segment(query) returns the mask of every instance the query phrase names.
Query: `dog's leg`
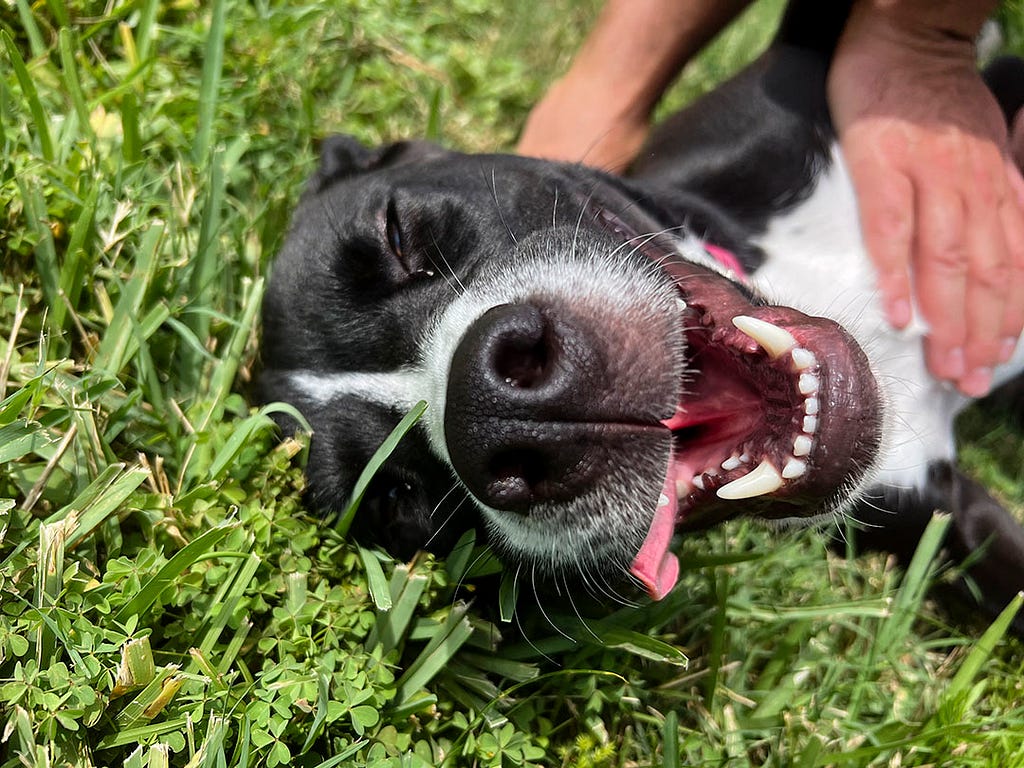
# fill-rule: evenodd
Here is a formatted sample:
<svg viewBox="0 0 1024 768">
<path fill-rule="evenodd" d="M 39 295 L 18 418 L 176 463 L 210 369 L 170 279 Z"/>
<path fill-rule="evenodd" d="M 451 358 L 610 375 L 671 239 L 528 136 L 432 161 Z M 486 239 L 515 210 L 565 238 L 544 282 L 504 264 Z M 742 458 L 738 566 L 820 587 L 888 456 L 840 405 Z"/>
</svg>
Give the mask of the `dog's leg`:
<svg viewBox="0 0 1024 768">
<path fill-rule="evenodd" d="M 980 602 L 980 607 L 988 618 L 994 618 L 1024 586 L 1024 530 L 1015 518 L 978 483 L 968 477 L 950 462 L 935 462 L 929 467 L 927 483 L 920 489 L 881 489 L 865 494 L 865 499 L 851 515 L 859 522 L 855 530 L 846 532 L 857 551 L 891 551 L 904 563 L 908 563 L 933 512 L 946 512 L 952 517 L 944 545 L 945 554 L 952 563 L 967 563 L 964 576 L 973 581 L 977 588 L 976 598 L 963 580 L 953 587 L 960 602 Z M 1013 626 L 1018 633 L 1024 633 L 1024 616 L 1017 616 Z M 955 616 L 956 606 L 950 606 Z"/>
</svg>

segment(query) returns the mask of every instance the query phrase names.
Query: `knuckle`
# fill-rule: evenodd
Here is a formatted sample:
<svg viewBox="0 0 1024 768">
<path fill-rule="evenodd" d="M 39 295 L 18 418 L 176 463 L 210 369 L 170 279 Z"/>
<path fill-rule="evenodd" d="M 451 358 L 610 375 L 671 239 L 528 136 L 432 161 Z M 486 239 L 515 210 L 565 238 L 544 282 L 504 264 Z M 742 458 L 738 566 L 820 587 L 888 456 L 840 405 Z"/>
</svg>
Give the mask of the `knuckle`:
<svg viewBox="0 0 1024 768">
<path fill-rule="evenodd" d="M 1012 283 L 1011 282 L 1013 276 L 1009 265 L 1002 264 L 991 264 L 984 267 L 969 270 L 969 278 L 973 283 L 987 294 L 998 297 L 1005 297 L 1009 295 Z"/>
</svg>

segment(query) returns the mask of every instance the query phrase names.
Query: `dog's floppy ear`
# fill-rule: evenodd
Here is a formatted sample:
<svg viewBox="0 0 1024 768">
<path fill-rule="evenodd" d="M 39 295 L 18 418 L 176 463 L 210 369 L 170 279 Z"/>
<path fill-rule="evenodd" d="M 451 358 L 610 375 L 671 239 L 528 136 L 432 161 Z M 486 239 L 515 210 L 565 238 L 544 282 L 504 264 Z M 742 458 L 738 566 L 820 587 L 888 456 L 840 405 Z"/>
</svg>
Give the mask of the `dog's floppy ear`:
<svg viewBox="0 0 1024 768">
<path fill-rule="evenodd" d="M 369 148 L 351 135 L 332 135 L 322 140 L 319 147 L 320 163 L 317 171 L 310 183 L 310 192 L 318 192 L 335 182 L 355 175 L 388 167 L 426 161 L 448 154 L 442 147 L 427 141 L 402 141 Z"/>
</svg>

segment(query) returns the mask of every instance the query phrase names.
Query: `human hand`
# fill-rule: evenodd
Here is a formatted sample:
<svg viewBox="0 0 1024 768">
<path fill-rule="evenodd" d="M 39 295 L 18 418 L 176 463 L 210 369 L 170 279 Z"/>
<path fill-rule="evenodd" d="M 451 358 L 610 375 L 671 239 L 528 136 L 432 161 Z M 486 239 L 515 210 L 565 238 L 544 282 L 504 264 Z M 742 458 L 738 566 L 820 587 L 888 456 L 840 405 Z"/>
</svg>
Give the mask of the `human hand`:
<svg viewBox="0 0 1024 768">
<path fill-rule="evenodd" d="M 1010 358 L 1024 326 L 1024 181 L 1012 158 L 1004 117 L 976 70 L 972 42 L 943 30 L 916 27 L 857 3 L 835 55 L 828 82 L 830 107 L 857 195 L 865 244 L 878 270 L 878 280 L 887 316 L 895 327 L 903 327 L 911 320 L 911 291 L 929 329 L 924 345 L 928 368 L 938 378 L 954 382 L 963 393 L 979 397 L 990 389 L 993 366 Z M 1015 131 L 1014 152 L 1021 153 L 1024 136 Z M 1015 122 L 1024 132 L 1024 118 Z"/>
</svg>

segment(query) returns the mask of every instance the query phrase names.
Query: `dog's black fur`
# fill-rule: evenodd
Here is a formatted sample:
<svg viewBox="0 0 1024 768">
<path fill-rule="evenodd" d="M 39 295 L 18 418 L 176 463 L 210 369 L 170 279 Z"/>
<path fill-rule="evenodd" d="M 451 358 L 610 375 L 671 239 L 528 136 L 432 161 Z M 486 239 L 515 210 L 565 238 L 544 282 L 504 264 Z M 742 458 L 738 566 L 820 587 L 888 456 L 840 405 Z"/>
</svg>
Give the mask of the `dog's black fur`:
<svg viewBox="0 0 1024 768">
<path fill-rule="evenodd" d="M 662 428 L 682 395 L 693 412 L 718 396 L 713 359 L 760 355 L 752 383 L 774 396 L 788 391 L 784 372 L 727 322 L 735 314 L 751 314 L 781 325 L 814 351 L 823 412 L 810 430 L 815 448 L 780 488 L 740 501 L 721 499 L 713 492 L 749 470 L 741 468 L 704 476 L 711 488 L 680 499 L 680 530 L 701 528 L 737 514 L 792 519 L 842 511 L 867 524 L 862 542 L 908 556 L 935 509 L 953 514 L 947 548 L 956 560 L 984 548 L 973 570 L 988 613 L 999 610 L 1024 584 L 1024 532 L 991 495 L 955 468 L 951 420 L 965 402 L 926 377 L 918 339 L 888 331 L 872 292 L 871 275 L 856 233 L 855 212 L 844 186 L 824 95 L 828 60 L 849 4 L 806 3 L 790 7 L 774 45 L 754 65 L 657 128 L 627 179 L 586 168 L 502 155 L 464 156 L 421 141 L 368 149 L 347 136 L 324 141 L 321 166 L 304 195 L 274 272 L 264 307 L 262 398 L 295 403 L 315 429 L 308 466 L 311 505 L 324 511 L 343 508 L 364 465 L 407 408 L 421 397 L 430 403 L 424 425 L 408 434 L 374 480 L 357 518 L 360 529 L 403 557 L 424 546 L 444 553 L 469 526 L 487 529 L 502 556 L 550 575 L 621 577 L 648 530 L 669 460 L 706 441 L 704 424 Z M 989 69 L 988 79 L 1009 119 L 1024 105 L 1024 64 L 1007 58 Z M 816 274 L 842 281 L 845 267 L 862 282 L 861 292 L 809 297 L 800 283 Z M 732 253 L 747 277 L 717 267 L 692 236 Z M 761 450 L 778 465 L 776 436 L 801 433 L 755 425 Z M 811 407 L 798 397 L 763 409 L 767 420 Z M 812 315 L 829 315 L 850 327 L 853 339 L 833 324 Z M 1023 363 L 1021 354 L 1000 375 L 1009 380 Z M 815 260 L 799 260 L 808 243 L 822 252 Z M 673 304 L 680 296 L 690 305 L 681 316 Z M 813 213 L 826 205 L 836 220 Z"/>
</svg>

